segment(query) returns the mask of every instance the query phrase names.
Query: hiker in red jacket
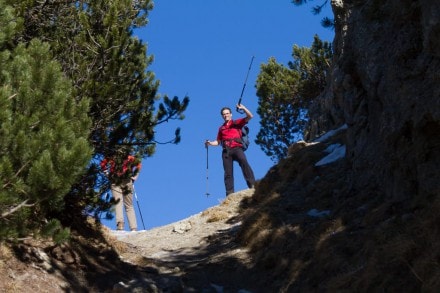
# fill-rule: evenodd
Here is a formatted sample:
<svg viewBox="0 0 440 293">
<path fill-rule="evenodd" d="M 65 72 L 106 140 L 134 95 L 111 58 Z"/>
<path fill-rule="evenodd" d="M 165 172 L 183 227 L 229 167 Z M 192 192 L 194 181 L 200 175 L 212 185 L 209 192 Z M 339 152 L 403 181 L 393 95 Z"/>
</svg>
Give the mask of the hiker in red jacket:
<svg viewBox="0 0 440 293">
<path fill-rule="evenodd" d="M 247 117 L 232 120 L 232 112 L 230 108 L 226 107 L 222 108 L 220 112 L 225 122 L 219 128 L 216 140 L 213 141 L 205 140 L 205 147 L 221 145 L 223 148 L 222 157 L 224 172 L 224 180 L 226 191 L 226 196 L 234 192 L 233 162 L 237 161 L 241 169 L 245 180 L 249 188 L 254 188 L 255 180 L 253 171 L 247 160 L 246 156 L 242 148 L 241 137 L 241 130 L 254 115 L 242 104 L 238 104 L 237 109 L 243 110 Z"/>
<path fill-rule="evenodd" d="M 137 225 L 135 211 L 133 205 L 133 182 L 137 180 L 141 167 L 140 160 L 129 154 L 122 162 L 112 158 L 110 159 L 106 158 L 100 162 L 101 168 L 108 177 L 111 183 L 111 189 L 113 197 L 116 202 L 115 209 L 117 230 L 124 230 L 124 226 L 123 205 L 125 208 L 130 230 L 135 232 L 137 229 Z"/>
</svg>

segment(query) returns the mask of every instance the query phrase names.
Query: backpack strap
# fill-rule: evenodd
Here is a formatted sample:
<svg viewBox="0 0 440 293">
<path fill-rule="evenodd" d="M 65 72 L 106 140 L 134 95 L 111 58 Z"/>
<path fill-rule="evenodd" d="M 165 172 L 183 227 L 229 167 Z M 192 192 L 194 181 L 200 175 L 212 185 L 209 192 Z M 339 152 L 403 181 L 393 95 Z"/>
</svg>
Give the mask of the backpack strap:
<svg viewBox="0 0 440 293">
<path fill-rule="evenodd" d="M 241 128 L 236 125 L 238 125 L 234 119 L 232 122 L 231 128 L 237 129 L 239 133 L 239 138 L 228 139 L 226 140 L 222 140 L 221 145 L 222 143 L 223 148 L 228 149 L 226 148 L 230 148 L 225 145 L 224 141 L 225 142 L 229 142 L 234 141 L 242 145 L 243 147 L 243 141 L 241 137 L 242 137 L 242 130 Z"/>
</svg>

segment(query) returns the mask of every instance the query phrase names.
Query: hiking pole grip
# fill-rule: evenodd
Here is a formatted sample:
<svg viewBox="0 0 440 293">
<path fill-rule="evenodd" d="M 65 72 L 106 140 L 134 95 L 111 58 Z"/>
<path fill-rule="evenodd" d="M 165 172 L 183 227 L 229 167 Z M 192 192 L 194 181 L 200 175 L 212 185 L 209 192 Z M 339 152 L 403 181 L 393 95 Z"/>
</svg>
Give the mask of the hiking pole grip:
<svg viewBox="0 0 440 293">
<path fill-rule="evenodd" d="M 244 112 L 244 110 L 240 109 L 237 107 L 236 110 L 238 113 L 243 114 Z M 241 105 L 241 101 L 242 99 L 241 96 L 237 104 L 240 105 Z"/>
</svg>

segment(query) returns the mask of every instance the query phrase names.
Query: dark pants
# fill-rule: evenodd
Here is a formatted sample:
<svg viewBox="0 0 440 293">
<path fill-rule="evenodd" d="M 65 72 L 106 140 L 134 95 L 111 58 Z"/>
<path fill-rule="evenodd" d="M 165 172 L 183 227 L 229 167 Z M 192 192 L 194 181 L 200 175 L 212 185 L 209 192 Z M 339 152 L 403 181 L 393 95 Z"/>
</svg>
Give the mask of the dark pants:
<svg viewBox="0 0 440 293">
<path fill-rule="evenodd" d="M 255 179 L 253 171 L 249 164 L 242 148 L 237 147 L 230 149 L 231 148 L 223 149 L 222 156 L 224 171 L 224 180 L 226 191 L 226 195 L 234 192 L 234 188 L 233 165 L 234 161 L 238 162 L 241 168 L 243 175 L 248 187 L 251 188 L 255 185 Z"/>
</svg>

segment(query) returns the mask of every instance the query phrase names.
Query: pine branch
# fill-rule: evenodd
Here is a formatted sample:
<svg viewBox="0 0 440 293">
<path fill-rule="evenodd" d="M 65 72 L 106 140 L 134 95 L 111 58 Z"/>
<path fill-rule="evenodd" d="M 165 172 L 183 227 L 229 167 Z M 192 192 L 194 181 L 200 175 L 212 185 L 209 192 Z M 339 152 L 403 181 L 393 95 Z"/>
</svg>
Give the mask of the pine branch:
<svg viewBox="0 0 440 293">
<path fill-rule="evenodd" d="M 36 204 L 27 204 L 27 203 L 29 199 L 27 199 L 18 205 L 1 214 L 1 218 L 5 218 L 10 215 L 17 211 L 18 210 L 24 207 L 31 207 L 35 205 Z"/>
<path fill-rule="evenodd" d="M 10 179 L 17 178 L 18 178 L 20 174 L 23 170 L 30 162 L 31 161 L 27 161 L 24 165 L 22 165 L 20 169 L 13 175 L 15 176 Z M 4 184 L 3 185 L 3 189 L 4 189 L 8 186 L 13 184 L 11 183 L 13 182 L 9 181 Z"/>
</svg>

